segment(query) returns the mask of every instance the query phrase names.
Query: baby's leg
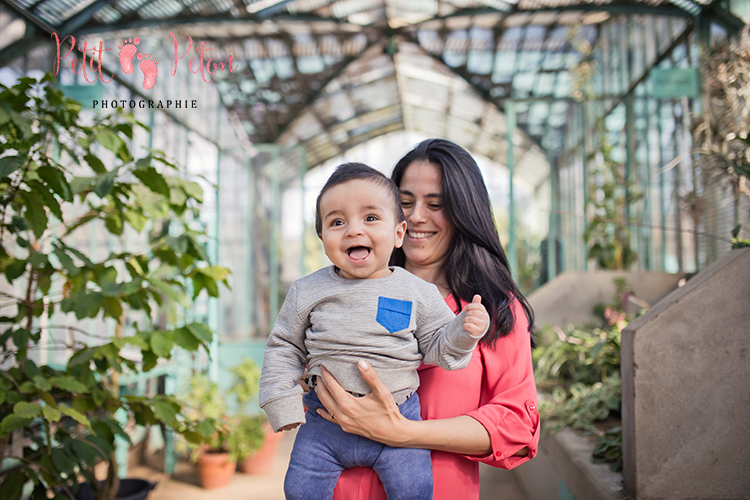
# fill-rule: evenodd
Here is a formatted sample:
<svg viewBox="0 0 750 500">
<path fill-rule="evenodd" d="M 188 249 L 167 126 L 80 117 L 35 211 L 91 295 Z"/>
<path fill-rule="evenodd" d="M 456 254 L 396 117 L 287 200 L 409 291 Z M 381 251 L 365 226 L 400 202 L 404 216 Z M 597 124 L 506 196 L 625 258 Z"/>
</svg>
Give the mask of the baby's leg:
<svg viewBox="0 0 750 500">
<path fill-rule="evenodd" d="M 433 486 L 431 456 L 430 450 L 420 449 L 396 448 L 385 446 L 372 467 L 380 478 L 389 500 L 433 500 Z M 418 395 L 414 394 L 399 407 L 400 413 L 410 420 L 421 420 Z"/>
<path fill-rule="evenodd" d="M 388 500 L 433 500 L 433 487 L 431 457 L 430 450 L 420 449 L 394 448 L 385 446 L 380 456 L 373 466 L 383 484 Z"/>
<path fill-rule="evenodd" d="M 329 451 L 326 433 L 321 431 L 324 426 L 310 420 L 320 419 L 326 424 L 332 425 L 316 414 L 313 419 L 309 410 L 306 423 L 300 427 L 295 441 L 284 483 L 284 492 L 287 500 L 319 500 L 332 498 L 335 486 L 344 468 Z"/>
<path fill-rule="evenodd" d="M 336 484 L 344 468 L 354 466 L 352 457 L 356 452 L 356 443 L 358 436 L 345 433 L 338 425 L 330 423 L 317 414 L 316 410 L 323 407 L 313 390 L 304 397 L 304 403 L 307 408 L 305 425 L 300 426 L 295 441 L 284 483 L 284 491 L 287 500 L 316 500 L 331 499 Z"/>
</svg>

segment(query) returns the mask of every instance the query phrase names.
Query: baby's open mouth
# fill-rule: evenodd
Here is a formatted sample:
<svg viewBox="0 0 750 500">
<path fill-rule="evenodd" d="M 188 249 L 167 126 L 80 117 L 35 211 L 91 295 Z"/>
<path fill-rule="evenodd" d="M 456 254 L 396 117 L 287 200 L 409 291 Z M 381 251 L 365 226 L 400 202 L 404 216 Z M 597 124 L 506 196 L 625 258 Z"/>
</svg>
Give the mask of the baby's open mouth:
<svg viewBox="0 0 750 500">
<path fill-rule="evenodd" d="M 369 254 L 371 250 L 369 247 L 359 246 L 348 248 L 347 253 L 352 259 L 357 260 L 361 260 L 366 258 Z"/>
</svg>

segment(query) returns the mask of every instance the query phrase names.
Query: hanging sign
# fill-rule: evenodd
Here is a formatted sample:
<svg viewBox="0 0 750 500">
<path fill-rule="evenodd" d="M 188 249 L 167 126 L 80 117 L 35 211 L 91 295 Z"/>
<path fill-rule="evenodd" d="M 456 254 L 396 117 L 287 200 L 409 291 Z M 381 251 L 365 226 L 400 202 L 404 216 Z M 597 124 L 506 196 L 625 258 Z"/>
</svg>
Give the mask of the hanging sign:
<svg viewBox="0 0 750 500">
<path fill-rule="evenodd" d="M 690 97 L 700 97 L 699 73 L 697 68 L 671 68 L 669 69 L 652 69 L 650 75 L 652 92 L 651 96 L 657 98 L 676 98 L 685 96 Z"/>
</svg>

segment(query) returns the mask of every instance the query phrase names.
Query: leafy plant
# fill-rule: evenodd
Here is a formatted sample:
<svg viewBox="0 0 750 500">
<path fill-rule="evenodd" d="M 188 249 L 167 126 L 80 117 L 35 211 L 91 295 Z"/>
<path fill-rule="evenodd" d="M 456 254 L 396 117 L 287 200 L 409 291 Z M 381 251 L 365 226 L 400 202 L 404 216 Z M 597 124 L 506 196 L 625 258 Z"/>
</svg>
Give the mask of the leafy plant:
<svg viewBox="0 0 750 500">
<path fill-rule="evenodd" d="M 230 457 L 240 462 L 255 454 L 262 446 L 264 442 L 266 433 L 266 418 L 262 415 L 257 415 L 253 416 L 240 416 L 234 427 L 232 441 L 230 448 L 231 452 Z"/>
<path fill-rule="evenodd" d="M 622 470 L 623 453 L 622 450 L 622 428 L 619 426 L 606 431 L 598 440 L 594 451 L 592 455 L 594 462 L 610 462 L 610 470 L 617 471 Z"/>
<path fill-rule="evenodd" d="M 588 385 L 578 382 L 571 385 L 565 390 L 553 390 L 550 398 L 544 401 L 542 408 L 544 416 L 553 422 L 551 432 L 566 426 L 581 430 L 596 432 L 595 422 L 605 421 L 611 414 L 619 416 L 621 407 L 621 381 L 619 375 L 614 375 L 604 379 L 603 381 Z"/>
<path fill-rule="evenodd" d="M 244 407 L 259 391 L 260 369 L 252 359 L 246 358 L 243 362 L 229 370 L 233 376 L 232 387 L 223 395 L 218 384 L 201 373 L 196 373 L 187 380 L 184 392 L 188 395 L 183 399 L 187 407 L 186 414 L 197 420 L 208 418 L 222 422 L 206 444 L 209 452 L 228 452 L 231 461 L 240 461 L 250 456 L 262 446 L 265 434 L 264 425 L 266 419 L 264 415 L 248 415 Z M 179 445 L 190 452 L 190 458 L 194 463 L 206 448 L 203 444 L 184 442 Z M 236 397 L 239 407 L 239 415 L 234 417 L 228 415 L 226 402 L 229 396 Z"/>
<path fill-rule="evenodd" d="M 256 362 L 249 358 L 246 358 L 239 364 L 229 370 L 233 377 L 233 382 L 229 393 L 235 396 L 240 407 L 245 406 L 258 392 L 261 372 Z"/>
<path fill-rule="evenodd" d="M 568 326 L 565 330 L 556 327 L 545 329 L 538 333 L 539 347 L 532 354 L 535 366 L 535 375 L 540 391 L 540 412 L 543 418 L 552 424 L 546 430 L 553 432 L 565 426 L 596 434 L 598 438 L 594 454 L 595 458 L 613 462 L 613 470 L 621 469 L 621 435 L 617 437 L 619 427 L 605 431 L 600 428 L 603 422 L 619 418 L 621 413 L 621 392 L 620 363 L 621 331 L 637 314 L 626 310 L 635 301 L 639 308 L 645 309 L 649 306 L 637 300 L 624 277 L 614 279 L 616 292 L 612 302 L 595 306 L 595 312 L 601 319 L 601 325 Z"/>
<path fill-rule="evenodd" d="M 538 338 L 540 346 L 532 353 L 535 363 L 535 376 L 540 390 L 539 407 L 542 418 L 550 423 L 545 432 L 554 432 L 565 426 L 599 435 L 597 450 L 607 438 L 597 425 L 613 417 L 619 418 L 621 410 L 620 348 L 620 330 L 614 325 L 607 329 L 592 326 L 570 327 L 565 331 L 558 329 L 542 331 Z"/>
<path fill-rule="evenodd" d="M 707 105 L 702 107 L 700 114 L 695 116 L 693 122 L 693 133 L 695 143 L 700 145 L 697 161 L 708 178 L 719 177 L 727 179 L 735 188 L 743 191 L 746 195 L 750 194 L 750 27 L 746 25 L 738 35 L 731 40 L 716 43 L 706 51 L 705 64 L 700 65 L 704 99 Z"/>
<path fill-rule="evenodd" d="M 589 159 L 595 160 L 595 167 L 590 174 L 589 198 L 586 202 L 587 209 L 594 215 L 582 237 L 589 247 L 588 258 L 595 259 L 601 269 L 629 269 L 631 265 L 637 261 L 638 255 L 631 245 L 631 237 L 630 224 L 635 221 L 628 215 L 628 208 L 643 196 L 635 190 L 635 184 L 627 179 L 625 164 L 614 159 L 613 154 L 614 147 L 609 141 L 604 120 L 597 121 L 597 134 L 599 145 Z"/>
<path fill-rule="evenodd" d="M 750 247 L 750 239 L 743 239 L 739 238 L 739 233 L 741 229 L 742 225 L 737 225 L 732 232 L 732 249 L 743 248 Z"/>
<path fill-rule="evenodd" d="M 186 406 L 186 413 L 192 416 L 196 419 L 202 419 L 207 418 L 218 419 L 223 418 L 226 412 L 226 406 L 224 398 L 220 391 L 218 384 L 203 373 L 195 373 L 185 382 L 183 401 Z"/>
<path fill-rule="evenodd" d="M 708 49 L 700 68 L 704 103 L 700 112 L 694 116 L 692 121 L 693 141 L 698 146 L 695 150 L 693 165 L 700 172 L 704 186 L 719 182 L 729 185 L 733 191 L 736 214 L 739 215 L 740 195 L 750 196 L 750 25 L 746 25 L 738 35 L 729 40 L 716 42 Z M 732 248 L 750 247 L 750 240 L 738 238 L 742 225 L 737 225 L 732 232 Z"/>
<path fill-rule="evenodd" d="M 129 443 L 129 438 L 115 412 L 125 412 L 139 425 L 166 424 L 195 443 L 214 434 L 214 421 L 195 422 L 185 415 L 182 404 L 173 396 L 120 395 L 118 379 L 121 373 L 149 371 L 163 359 L 169 359 L 175 346 L 192 351 L 208 347 L 214 335 L 203 323 L 178 324 L 172 329 L 159 328 L 161 312 L 187 306 L 186 287 L 191 284 L 195 296 L 203 289 L 215 297 L 219 282 L 226 284 L 227 269 L 210 265 L 205 248 L 206 235 L 187 221 L 202 203 L 202 190 L 197 182 L 160 173 L 163 169 L 177 172 L 180 168 L 159 151 L 149 150 L 137 160 L 128 146 L 137 128 L 148 129 L 129 115 L 120 113 L 94 117 L 84 123 L 80 104 L 63 96 L 49 74 L 39 81 L 25 77 L 12 87 L 0 86 L 0 270 L 9 284 L 2 286 L 0 401 L 0 453 L 4 468 L 0 499 L 18 499 L 29 482 L 33 499 L 72 498 L 82 481 L 90 483 L 98 500 L 113 500 L 118 488 L 114 451 L 116 435 Z M 75 243 L 82 238 L 103 233 L 120 248 L 98 260 Z M 114 326 L 113 337 L 93 335 L 78 326 L 59 326 L 53 320 L 63 313 L 82 319 L 95 319 L 102 329 Z M 63 367 L 38 363 L 40 350 L 64 350 L 69 356 Z M 99 484 L 93 470 L 99 462 L 107 463 L 107 478 Z M 133 251 L 127 243 L 141 234 L 143 251 Z M 129 313 L 136 321 L 125 323 Z"/>
<path fill-rule="evenodd" d="M 566 389 L 575 384 L 591 385 L 613 376 L 619 376 L 620 368 L 620 332 L 616 327 L 607 330 L 592 326 L 569 327 L 565 330 L 557 328 L 543 330 L 538 332 L 539 346 L 533 353 L 536 381 L 540 388 L 560 387 Z"/>
<path fill-rule="evenodd" d="M 233 377 L 233 382 L 229 393 L 235 396 L 241 411 L 234 428 L 232 445 L 229 447 L 237 461 L 242 461 L 256 453 L 263 445 L 267 431 L 266 426 L 267 419 L 263 413 L 255 415 L 247 415 L 243 413 L 246 405 L 258 394 L 261 371 L 257 364 L 251 358 L 245 358 L 241 363 L 230 370 Z"/>
</svg>

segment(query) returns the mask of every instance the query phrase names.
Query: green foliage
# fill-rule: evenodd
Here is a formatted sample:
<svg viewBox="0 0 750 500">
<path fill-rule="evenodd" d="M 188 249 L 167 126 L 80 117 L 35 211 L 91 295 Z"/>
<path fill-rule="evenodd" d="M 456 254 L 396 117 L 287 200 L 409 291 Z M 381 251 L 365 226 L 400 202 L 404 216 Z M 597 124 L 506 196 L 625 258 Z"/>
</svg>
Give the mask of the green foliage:
<svg viewBox="0 0 750 500">
<path fill-rule="evenodd" d="M 567 36 L 567 41 L 571 46 L 575 50 L 580 54 L 580 59 L 578 63 L 569 69 L 571 96 L 578 101 L 593 98 L 594 94 L 593 80 L 597 70 L 597 62 L 594 57 L 594 49 L 585 36 L 581 23 L 570 24 Z"/>
<path fill-rule="evenodd" d="M 241 461 L 255 453 L 262 445 L 265 434 L 264 424 L 266 420 L 265 415 L 247 415 L 243 408 L 259 391 L 260 369 L 252 359 L 246 358 L 243 362 L 231 369 L 233 377 L 232 385 L 227 394 L 222 394 L 218 384 L 208 378 L 205 374 L 197 373 L 191 376 L 185 384 L 184 392 L 187 394 L 183 399 L 186 405 L 186 414 L 191 418 L 197 420 L 209 420 L 219 423 L 207 442 L 208 450 L 215 452 L 229 452 L 230 460 Z M 206 447 L 201 443 L 180 442 L 179 447 L 190 452 L 191 461 L 195 462 Z M 237 417 L 228 417 L 226 401 L 231 396 L 236 397 L 241 411 Z"/>
<path fill-rule="evenodd" d="M 613 159 L 614 147 L 609 141 L 604 120 L 598 120 L 597 135 L 599 143 L 597 150 L 589 159 L 595 160 L 595 167 L 590 173 L 589 198 L 586 202 L 587 212 L 593 216 L 589 222 L 583 238 L 589 248 L 588 259 L 595 259 L 601 269 L 629 269 L 631 265 L 637 261 L 637 252 L 632 248 L 630 225 L 633 221 L 628 216 L 628 208 L 643 196 L 635 191 L 635 184 L 626 177 L 626 165 Z"/>
<path fill-rule="evenodd" d="M 741 195 L 750 196 L 750 92 L 750 29 L 750 25 L 746 25 L 739 33 L 727 40 L 717 41 L 709 47 L 700 67 L 704 107 L 692 117 L 693 142 L 697 145 L 696 154 L 691 155 L 694 172 L 699 172 L 704 187 L 717 182 L 731 187 L 737 208 Z M 738 237 L 742 226 L 738 225 L 732 232 L 732 248 L 742 248 L 750 246 L 750 240 Z M 705 195 L 701 193 L 701 202 Z"/>
<path fill-rule="evenodd" d="M 230 370 L 233 377 L 232 387 L 229 394 L 236 396 L 238 403 L 241 407 L 248 403 L 258 392 L 261 372 L 260 369 L 252 359 L 247 358 L 241 363 Z"/>
<path fill-rule="evenodd" d="M 545 328 L 538 333 L 539 346 L 533 353 L 537 385 L 543 389 L 555 387 L 567 389 L 575 384 L 592 385 L 613 376 L 619 376 L 620 368 L 620 343 L 621 335 L 617 328 L 604 329 L 592 326 L 583 326 L 579 327 L 569 326 L 565 330 Z"/>
<path fill-rule="evenodd" d="M 226 408 L 225 401 L 216 382 L 211 380 L 204 373 L 196 373 L 187 380 L 184 390 L 185 395 L 182 399 L 187 408 L 186 412 L 198 419 L 203 419 L 207 418 L 220 419 L 225 415 Z"/>
<path fill-rule="evenodd" d="M 559 329 L 542 330 L 538 338 L 540 347 L 533 352 L 535 364 L 535 375 L 540 392 L 539 407 L 542 419 L 552 424 L 545 431 L 553 432 L 563 427 L 569 427 L 598 435 L 597 450 L 609 439 L 596 425 L 611 418 L 619 418 L 621 410 L 620 347 L 621 334 L 615 324 L 608 329 L 593 326 L 569 327 L 564 331 Z M 616 452 L 608 449 L 606 456 Z"/>
<path fill-rule="evenodd" d="M 614 471 L 621 471 L 623 458 L 622 449 L 622 429 L 618 426 L 606 431 L 598 440 L 592 456 L 595 462 L 606 462 L 610 463 L 610 469 Z"/>
<path fill-rule="evenodd" d="M 553 422 L 552 431 L 566 426 L 581 430 L 595 432 L 595 422 L 605 421 L 611 414 L 619 415 L 621 403 L 621 381 L 619 375 L 613 375 L 599 382 L 589 385 L 578 382 L 572 384 L 565 390 L 560 387 L 554 389 L 549 400 L 545 399 L 542 408 L 544 416 Z"/>
<path fill-rule="evenodd" d="M 601 427 L 605 421 L 619 418 L 621 413 L 621 392 L 620 363 L 621 331 L 637 314 L 625 313 L 632 294 L 625 278 L 615 278 L 616 292 L 612 303 L 596 305 L 595 312 L 601 319 L 601 325 L 568 326 L 564 330 L 559 328 L 546 328 L 537 333 L 539 346 L 532 354 L 534 360 L 536 381 L 540 391 L 540 413 L 543 419 L 551 423 L 547 430 L 553 432 L 563 427 L 569 427 L 598 435 L 598 439 L 594 456 L 598 459 L 613 462 L 613 470 L 621 469 L 621 432 L 618 428 L 602 432 Z"/>
<path fill-rule="evenodd" d="M 262 446 L 264 442 L 266 433 L 266 418 L 262 415 L 254 416 L 242 416 L 238 418 L 233 428 L 229 444 L 230 455 L 230 459 L 241 462 L 255 454 Z"/>
<path fill-rule="evenodd" d="M 524 224 L 516 224 L 514 232 L 515 236 L 516 260 L 517 267 L 514 271 L 514 278 L 521 292 L 526 295 L 534 291 L 539 285 L 542 264 L 541 257 L 541 240 L 535 235 Z M 502 235 L 509 235 L 509 219 L 507 210 L 493 207 L 493 211 L 496 215 L 495 222 L 498 233 Z M 502 241 L 504 248 L 508 248 L 508 241 Z"/>
<path fill-rule="evenodd" d="M 737 225 L 732 232 L 732 249 L 743 248 L 750 247 L 750 239 L 743 239 L 739 238 L 739 234 L 742 227 L 741 225 Z"/>
<path fill-rule="evenodd" d="M 114 456 L 115 436 L 130 441 L 122 425 L 113 415 L 123 409 L 138 425 L 166 424 L 195 443 L 213 434 L 212 421 L 197 423 L 186 416 L 181 403 L 172 396 L 119 395 L 118 379 L 121 373 L 152 370 L 161 359 L 169 359 L 175 346 L 194 351 L 208 346 L 214 334 L 202 324 L 183 324 L 169 331 L 158 327 L 158 313 L 168 308 L 175 310 L 187 305 L 186 284 L 215 296 L 228 271 L 210 264 L 205 250 L 206 234 L 190 226 L 188 214 L 196 214 L 203 197 L 197 182 L 160 173 L 179 170 L 161 151 L 150 150 L 136 160 L 128 145 L 136 129 L 146 128 L 130 115 L 118 113 L 84 122 L 79 115 L 81 106 L 58 91 L 50 74 L 39 81 L 24 77 L 12 88 L 0 85 L 0 269 L 10 286 L 0 292 L 3 298 L 0 334 L 3 369 L 0 373 L 0 451 L 4 464 L 18 463 L 6 471 L 0 494 L 4 500 L 20 499 L 23 484 L 31 482 L 35 498 L 71 498 L 80 481 L 91 482 L 98 500 L 112 500 L 118 485 Z M 145 238 L 149 248 L 143 253 L 129 251 L 111 252 L 98 261 L 75 245 L 80 231 L 103 232 L 111 239 L 143 232 L 146 227 L 154 228 Z M 47 325 L 54 312 L 68 313 L 78 320 L 91 318 L 115 324 L 115 335 L 91 345 L 70 340 L 67 332 L 89 333 L 76 327 Z M 65 348 L 70 356 L 66 367 L 40 366 L 33 361 L 35 350 Z M 108 477 L 101 487 L 95 479 L 94 466 L 103 461 L 108 464 Z M 125 330 L 127 312 L 136 310 L 143 319 Z"/>
</svg>

